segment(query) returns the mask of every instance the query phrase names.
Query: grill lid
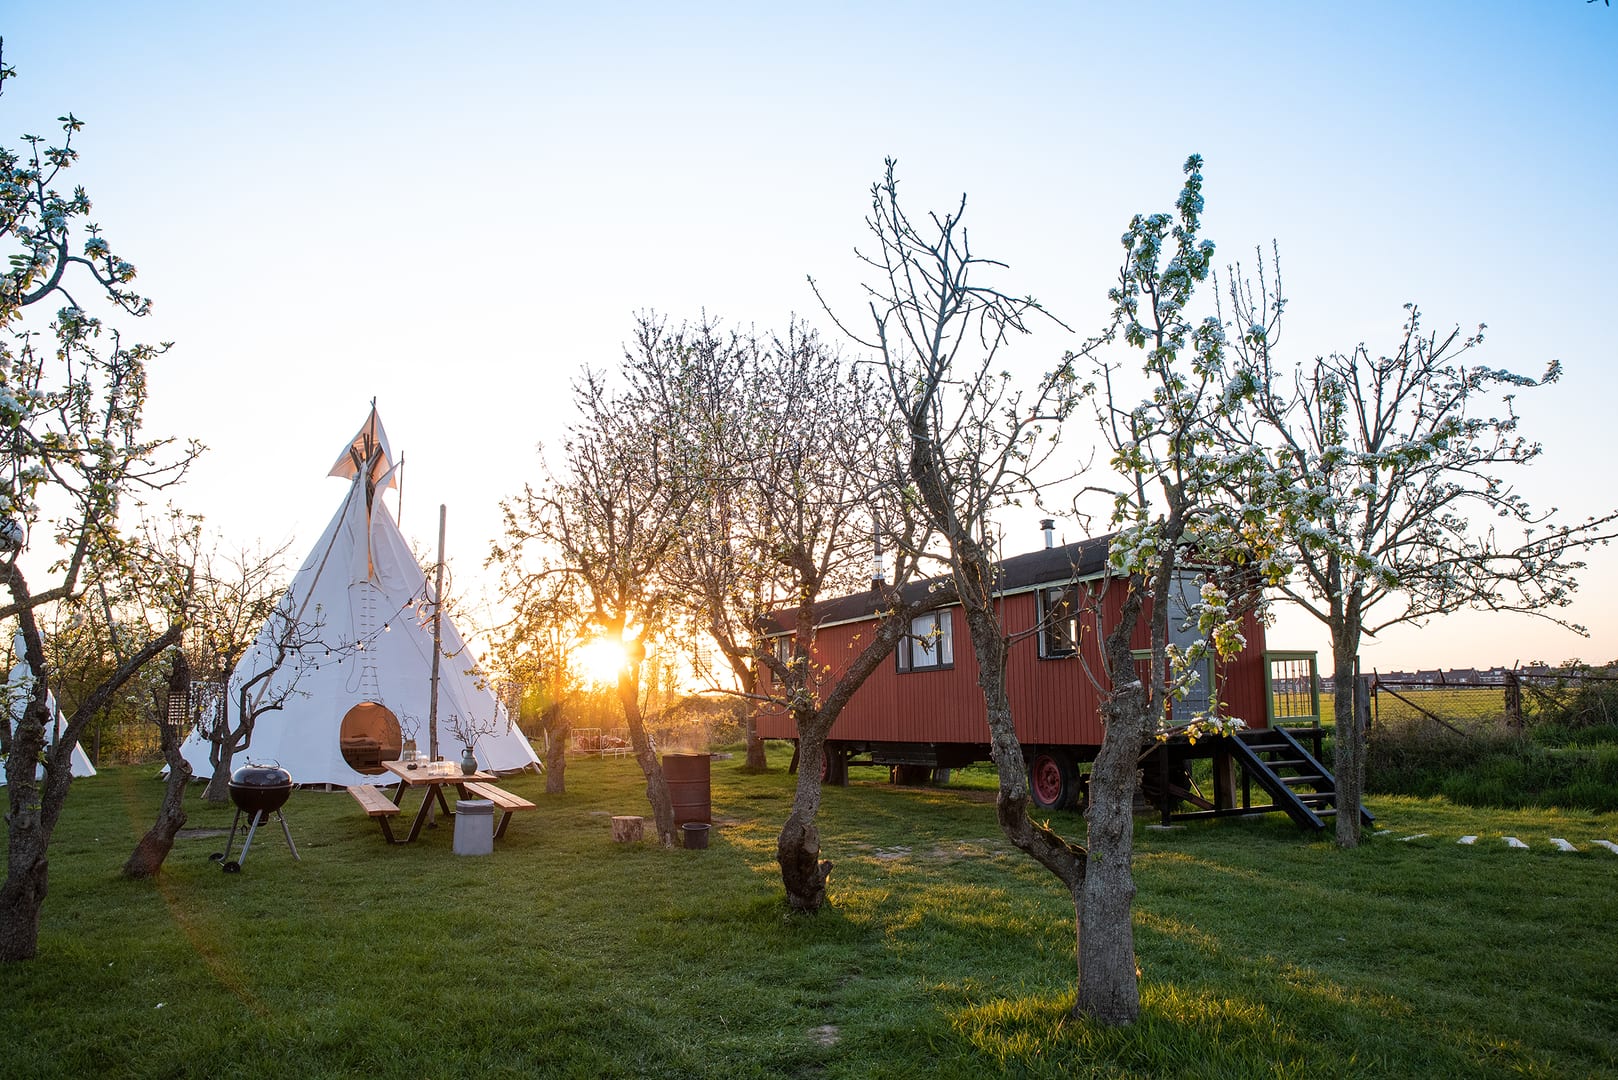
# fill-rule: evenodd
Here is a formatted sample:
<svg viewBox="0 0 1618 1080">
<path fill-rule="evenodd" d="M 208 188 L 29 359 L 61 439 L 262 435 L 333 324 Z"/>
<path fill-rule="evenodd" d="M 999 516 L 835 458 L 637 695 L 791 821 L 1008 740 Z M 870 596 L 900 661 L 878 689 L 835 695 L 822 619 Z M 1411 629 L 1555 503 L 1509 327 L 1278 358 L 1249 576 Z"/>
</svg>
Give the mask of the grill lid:
<svg viewBox="0 0 1618 1080">
<path fill-rule="evenodd" d="M 264 788 L 292 787 L 292 779 L 289 772 L 277 765 L 263 765 L 247 764 L 233 771 L 229 784 L 233 787 Z"/>
</svg>

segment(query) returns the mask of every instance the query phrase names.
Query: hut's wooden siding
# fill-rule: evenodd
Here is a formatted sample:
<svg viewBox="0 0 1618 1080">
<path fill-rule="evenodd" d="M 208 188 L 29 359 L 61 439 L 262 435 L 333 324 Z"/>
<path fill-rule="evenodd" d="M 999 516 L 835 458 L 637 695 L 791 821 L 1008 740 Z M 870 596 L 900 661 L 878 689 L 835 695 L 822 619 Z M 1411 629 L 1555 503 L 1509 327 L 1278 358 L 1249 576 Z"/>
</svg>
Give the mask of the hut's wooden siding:
<svg viewBox="0 0 1618 1080">
<path fill-rule="evenodd" d="M 859 689 L 833 725 L 829 737 L 835 740 L 934 743 L 986 744 L 987 731 L 977 665 L 962 610 L 947 608 L 952 624 L 954 663 L 950 668 L 902 672 L 891 655 Z M 1013 643 L 1008 659 L 1007 687 L 1019 739 L 1028 744 L 1099 746 L 1102 736 L 1099 711 L 1104 691 L 1090 674 L 1101 672 L 1101 642 L 1092 627 L 1081 630 L 1080 648 L 1085 658 L 1041 659 L 1037 634 L 1030 633 Z M 1247 648 L 1236 660 L 1222 666 L 1221 694 L 1228 712 L 1255 727 L 1264 726 L 1263 627 L 1250 617 L 1246 622 Z M 832 683 L 870 633 L 869 621 L 823 628 L 815 641 L 814 663 L 832 667 L 826 683 Z M 1036 593 L 1024 591 L 1001 600 L 1003 625 L 1013 629 L 1034 627 L 1038 618 Z M 766 738 L 793 738 L 797 733 L 788 715 L 762 712 L 757 720 L 759 733 Z M 1113 586 L 1101 597 L 1104 623 L 1113 626 L 1122 607 L 1123 589 Z M 1144 616 L 1136 630 L 1136 648 L 1149 648 L 1150 625 Z"/>
</svg>

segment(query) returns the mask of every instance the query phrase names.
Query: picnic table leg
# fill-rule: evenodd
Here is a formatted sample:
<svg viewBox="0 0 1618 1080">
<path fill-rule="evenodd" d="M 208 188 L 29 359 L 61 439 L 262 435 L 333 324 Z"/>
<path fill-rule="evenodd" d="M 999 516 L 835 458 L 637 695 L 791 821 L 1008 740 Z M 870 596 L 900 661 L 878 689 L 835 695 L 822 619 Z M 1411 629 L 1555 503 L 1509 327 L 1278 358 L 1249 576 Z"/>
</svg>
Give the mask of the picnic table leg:
<svg viewBox="0 0 1618 1080">
<path fill-rule="evenodd" d="M 430 786 L 424 794 L 423 800 L 405 842 L 410 843 L 417 839 L 428 816 L 432 803 L 432 797 L 434 789 Z"/>
<path fill-rule="evenodd" d="M 494 832 L 493 837 L 496 840 L 502 839 L 508 824 L 512 816 L 512 811 L 508 810 L 504 810 L 500 821 Z"/>
</svg>

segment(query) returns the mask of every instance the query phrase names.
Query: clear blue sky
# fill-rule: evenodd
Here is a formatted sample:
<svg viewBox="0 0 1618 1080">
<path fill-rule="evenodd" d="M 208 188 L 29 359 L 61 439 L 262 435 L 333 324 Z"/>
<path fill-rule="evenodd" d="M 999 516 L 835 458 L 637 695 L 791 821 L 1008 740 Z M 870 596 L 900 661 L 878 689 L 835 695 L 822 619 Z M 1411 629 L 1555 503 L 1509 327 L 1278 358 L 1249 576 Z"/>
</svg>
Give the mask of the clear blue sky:
<svg viewBox="0 0 1618 1080">
<path fill-rule="evenodd" d="M 1170 208 L 1188 152 L 1206 156 L 1207 231 L 1226 263 L 1278 240 L 1292 306 L 1284 344 L 1303 358 L 1363 342 L 1391 349 L 1406 300 L 1420 302 L 1431 326 L 1490 324 L 1482 363 L 1534 372 L 1559 357 L 1565 381 L 1521 401 L 1528 428 L 1547 443 L 1547 456 L 1520 484 L 1537 502 L 1583 516 L 1618 505 L 1608 466 L 1616 374 L 1609 273 L 1618 232 L 1618 10 L 1584 2 L 1403 4 L 834 4 L 798 5 L 280 3 L 258 5 L 73 3 L 14 5 L 0 20 L 6 62 L 19 71 L 0 101 L 0 133 L 44 133 L 69 109 L 86 121 L 79 172 L 103 224 L 159 306 L 148 335 L 178 343 L 153 374 L 152 427 L 200 437 L 213 448 L 182 498 L 233 537 L 312 543 L 343 493 L 324 473 L 375 397 L 406 470 L 403 526 L 425 544 L 448 502 L 452 559 L 469 585 L 498 527 L 496 500 L 537 475 L 536 443 L 557 440 L 568 419 L 567 384 L 582 364 L 612 365 L 638 309 L 780 326 L 794 311 L 826 324 L 804 280 L 813 273 L 840 302 L 853 298 L 867 187 L 893 154 L 912 208 L 947 205 L 968 191 L 975 249 L 1010 263 L 1006 286 L 1038 297 L 1082 333 L 1099 326 L 1129 214 Z M 1367 663 L 1388 668 L 1618 656 L 1618 552 L 1597 552 L 1575 617 L 1597 632 L 1589 643 L 1526 619 L 1460 617 L 1368 648 Z M 1053 331 L 1024 344 L 1015 361 L 1035 371 L 1069 342 Z M 1271 643 L 1324 647 L 1309 623 L 1284 619 Z M 1032 516 L 1007 525 L 1039 543 Z"/>
</svg>

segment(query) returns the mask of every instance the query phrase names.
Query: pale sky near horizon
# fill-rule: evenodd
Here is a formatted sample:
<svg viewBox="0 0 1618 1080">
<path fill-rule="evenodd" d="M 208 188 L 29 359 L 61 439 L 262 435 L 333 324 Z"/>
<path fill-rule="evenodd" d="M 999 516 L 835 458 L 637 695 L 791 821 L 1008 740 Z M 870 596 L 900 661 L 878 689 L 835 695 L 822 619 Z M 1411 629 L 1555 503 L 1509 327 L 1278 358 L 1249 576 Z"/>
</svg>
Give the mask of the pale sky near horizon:
<svg viewBox="0 0 1618 1080">
<path fill-rule="evenodd" d="M 1562 383 L 1520 396 L 1525 431 L 1546 443 L 1545 458 L 1515 480 L 1534 503 L 1579 518 L 1618 507 L 1607 447 L 1617 381 L 1609 277 L 1618 234 L 1618 10 L 1577 0 L 1510 3 L 813 4 L 784 11 L 769 5 L 304 3 L 266 5 L 57 3 L 0 15 L 5 63 L 18 71 L 0 99 L 0 139 L 53 134 L 68 110 L 85 122 L 75 180 L 88 188 L 98 220 L 158 307 L 138 336 L 177 343 L 153 368 L 149 431 L 198 437 L 212 448 L 176 499 L 238 542 L 291 540 L 295 565 L 337 508 L 344 484 L 324 474 L 376 399 L 395 451 L 405 458 L 402 527 L 423 549 L 434 540 L 438 503 L 449 505 L 449 550 L 464 588 L 472 588 L 499 527 L 497 501 L 539 476 L 537 443 L 558 443 L 570 416 L 568 385 L 583 365 L 613 366 L 638 310 L 778 328 L 795 312 L 834 335 L 805 280 L 811 274 L 853 318 L 868 188 L 894 155 L 909 209 L 950 208 L 964 191 L 975 252 L 1008 262 L 1007 291 L 1035 295 L 1082 336 L 1100 328 L 1129 215 L 1171 208 L 1189 152 L 1205 156 L 1206 231 L 1223 266 L 1278 243 L 1290 302 L 1282 350 L 1300 359 L 1366 342 L 1374 352 L 1394 349 L 1406 300 L 1420 303 L 1429 328 L 1490 326 L 1477 362 L 1533 374 L 1560 358 Z M 1572 618 L 1594 630 L 1589 641 L 1529 617 L 1468 614 L 1389 634 L 1362 654 L 1377 669 L 1618 658 L 1618 549 L 1595 550 Z M 1018 347 L 1013 365 L 1036 373 L 1075 341 L 1051 327 Z M 1271 647 L 1327 648 L 1314 623 L 1290 614 L 1269 634 Z M 1040 543 L 1033 512 L 1007 521 L 1009 553 Z"/>
</svg>

